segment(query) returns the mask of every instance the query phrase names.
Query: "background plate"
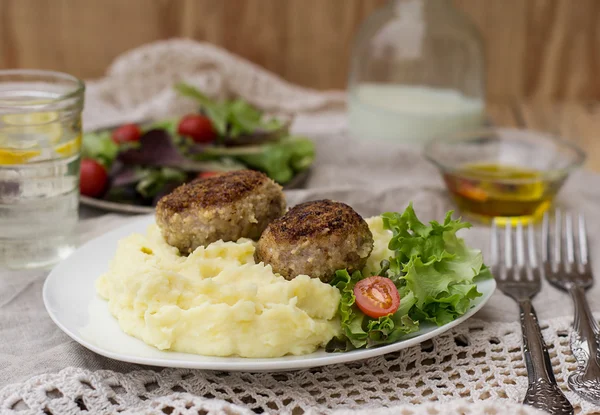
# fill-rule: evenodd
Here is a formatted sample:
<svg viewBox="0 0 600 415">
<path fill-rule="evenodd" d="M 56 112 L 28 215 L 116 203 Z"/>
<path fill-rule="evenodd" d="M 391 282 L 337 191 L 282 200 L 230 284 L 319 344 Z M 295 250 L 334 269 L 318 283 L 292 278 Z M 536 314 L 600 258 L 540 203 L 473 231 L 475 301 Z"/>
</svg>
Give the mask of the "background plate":
<svg viewBox="0 0 600 415">
<path fill-rule="evenodd" d="M 151 206 L 146 206 L 122 203 L 114 202 L 80 195 L 80 203 L 83 205 L 103 210 L 124 213 L 143 214 L 154 213 L 155 208 Z M 306 181 L 310 175 L 311 169 L 309 168 L 295 175 L 290 182 L 283 186 L 284 190 L 303 188 Z"/>
<path fill-rule="evenodd" d="M 80 195 L 80 204 L 98 209 L 122 213 L 135 214 L 143 214 L 154 213 L 155 208 L 151 206 L 146 206 L 131 204 L 114 202 L 106 200 Z M 310 174 L 311 170 L 310 167 L 305 170 L 298 172 L 287 184 L 283 186 L 284 190 L 303 188 Z M 272 114 L 285 122 L 280 130 L 288 132 L 294 117 L 288 114 Z M 110 126 L 90 132 L 97 133 L 107 131 L 112 131 L 120 126 Z M 150 120 L 138 121 L 137 124 L 144 126 L 153 123 Z"/>
<path fill-rule="evenodd" d="M 147 365 L 229 371 L 275 371 L 300 369 L 353 361 L 381 355 L 413 346 L 438 335 L 461 323 L 477 312 L 489 299 L 494 291 L 496 284 L 493 279 L 478 283 L 478 289 L 483 295 L 475 300 L 471 309 L 462 317 L 441 327 L 423 324 L 420 330 L 400 342 L 377 348 L 341 353 L 327 353 L 323 350 L 303 356 L 287 356 L 278 358 L 258 359 L 227 357 L 211 357 L 175 352 L 161 351 L 123 333 L 120 329 L 116 320 L 110 315 L 106 302 L 97 296 L 93 283 L 100 275 L 108 270 L 108 266 L 115 253 L 118 240 L 132 233 L 143 233 L 154 220 L 153 216 L 148 216 L 134 220 L 129 224 L 99 237 L 85 244 L 67 259 L 56 266 L 46 279 L 43 290 L 43 300 L 50 317 L 66 334 L 85 347 L 103 356 L 122 361 Z"/>
</svg>

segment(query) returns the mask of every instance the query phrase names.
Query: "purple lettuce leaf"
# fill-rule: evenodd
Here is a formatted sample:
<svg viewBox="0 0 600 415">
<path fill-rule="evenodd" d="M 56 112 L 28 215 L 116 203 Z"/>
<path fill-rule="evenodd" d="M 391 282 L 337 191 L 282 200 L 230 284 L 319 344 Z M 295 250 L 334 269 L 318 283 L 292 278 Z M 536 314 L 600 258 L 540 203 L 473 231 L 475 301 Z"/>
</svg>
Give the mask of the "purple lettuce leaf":
<svg viewBox="0 0 600 415">
<path fill-rule="evenodd" d="M 180 169 L 185 171 L 198 172 L 207 170 L 205 163 L 192 160 L 184 156 L 178 149 L 167 131 L 159 129 L 154 129 L 143 134 L 135 148 L 131 148 L 121 152 L 118 156 L 118 160 L 126 165 L 135 165 L 159 167 L 170 167 Z"/>
<path fill-rule="evenodd" d="M 137 166 L 131 165 L 126 165 L 118 159 L 112 166 L 109 172 L 110 182 L 110 187 L 119 187 L 131 185 L 137 183 L 140 179 Z"/>
</svg>

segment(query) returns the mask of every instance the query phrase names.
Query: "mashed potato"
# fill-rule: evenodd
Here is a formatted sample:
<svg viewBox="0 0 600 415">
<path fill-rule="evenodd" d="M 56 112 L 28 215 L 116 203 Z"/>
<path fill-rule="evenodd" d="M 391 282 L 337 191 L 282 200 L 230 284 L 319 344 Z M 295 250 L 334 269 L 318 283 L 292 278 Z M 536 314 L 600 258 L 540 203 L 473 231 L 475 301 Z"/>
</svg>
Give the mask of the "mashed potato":
<svg viewBox="0 0 600 415">
<path fill-rule="evenodd" d="M 97 280 L 96 287 L 99 294 L 108 301 L 108 307 L 124 332 L 160 349 L 214 356 L 271 357 L 308 354 L 324 345 L 341 330 L 336 313 L 340 297 L 338 289 L 315 279 L 302 275 L 288 281 L 273 272 L 271 266 L 254 262 L 255 243 L 243 238 L 236 242 L 214 242 L 206 247 L 200 247 L 188 256 L 180 256 L 177 249 L 167 244 L 156 225 L 151 225 L 146 235 L 133 234 L 120 241 L 109 271 Z M 379 269 L 379 262 L 391 254 L 387 247 L 391 234 L 384 229 L 380 217 L 367 219 L 375 240 L 375 246 L 365 270 L 374 272 Z"/>
<path fill-rule="evenodd" d="M 373 235 L 374 241 L 374 246 L 372 251 L 363 270 L 363 275 L 373 275 L 378 272 L 381 268 L 380 264 L 382 260 L 388 259 L 394 255 L 394 252 L 388 249 L 388 245 L 392 236 L 392 232 L 384 228 L 382 218 L 378 216 L 365 219 Z"/>
<path fill-rule="evenodd" d="M 316 279 L 301 275 L 290 282 L 273 273 L 270 266 L 254 263 L 254 242 L 243 238 L 237 242 L 215 242 L 206 247 L 200 247 L 187 257 L 179 256 L 177 249 L 166 244 L 157 227 L 153 224 L 146 235 L 134 234 L 120 241 L 109 271 L 96 282 L 97 292 L 108 301 L 109 310 L 118 320 L 123 331 L 161 350 L 169 350 L 215 356 L 274 357 L 290 354 L 299 355 L 309 353 L 328 342 L 340 330 L 336 315 L 340 295 L 337 289 Z"/>
</svg>

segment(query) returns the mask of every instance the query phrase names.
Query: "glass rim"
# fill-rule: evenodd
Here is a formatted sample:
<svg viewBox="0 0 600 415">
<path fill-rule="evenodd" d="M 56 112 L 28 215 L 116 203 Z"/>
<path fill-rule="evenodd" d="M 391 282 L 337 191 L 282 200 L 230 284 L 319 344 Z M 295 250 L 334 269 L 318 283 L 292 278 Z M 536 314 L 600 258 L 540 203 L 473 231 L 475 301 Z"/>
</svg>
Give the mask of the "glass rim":
<svg viewBox="0 0 600 415">
<path fill-rule="evenodd" d="M 423 149 L 423 156 L 430 162 L 439 169 L 442 174 L 449 174 L 463 178 L 472 178 L 473 176 L 463 172 L 459 166 L 451 165 L 441 160 L 433 154 L 433 147 L 439 144 L 451 144 L 472 142 L 480 139 L 479 134 L 486 134 L 500 131 L 509 132 L 527 132 L 535 134 L 542 140 L 555 143 L 565 147 L 573 152 L 574 156 L 567 166 L 560 168 L 554 168 L 539 170 L 539 175 L 536 179 L 530 178 L 498 178 L 492 179 L 496 182 L 509 184 L 514 183 L 528 183 L 545 179 L 560 177 L 565 177 L 575 170 L 583 165 L 587 157 L 583 149 L 571 141 L 558 136 L 558 135 L 531 129 L 503 127 L 483 127 L 472 131 L 457 133 L 449 137 L 437 137 L 430 140 L 426 143 Z M 521 141 L 518 137 L 513 141 Z"/>
<path fill-rule="evenodd" d="M 85 83 L 80 79 L 74 76 L 64 72 L 50 70 L 36 69 L 0 69 L 0 85 L 2 85 L 4 77 L 17 76 L 29 76 L 33 77 L 37 76 L 41 78 L 46 77 L 50 82 L 52 79 L 57 80 L 69 81 L 73 83 L 73 87 L 62 93 L 56 97 L 50 99 L 46 104 L 20 104 L 16 100 L 8 106 L 3 104 L 2 100 L 0 100 L 0 108 L 8 108 L 12 110 L 29 110 L 33 108 L 38 109 L 55 104 L 59 102 L 71 99 L 82 98 L 85 90 Z"/>
</svg>

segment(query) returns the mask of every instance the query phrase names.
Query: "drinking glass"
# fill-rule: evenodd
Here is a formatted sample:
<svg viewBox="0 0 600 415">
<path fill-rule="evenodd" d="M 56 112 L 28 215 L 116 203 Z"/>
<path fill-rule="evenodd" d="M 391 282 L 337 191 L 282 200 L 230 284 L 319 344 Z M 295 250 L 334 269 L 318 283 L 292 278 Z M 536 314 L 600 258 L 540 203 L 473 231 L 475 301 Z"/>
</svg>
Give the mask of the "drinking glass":
<svg viewBox="0 0 600 415">
<path fill-rule="evenodd" d="M 1 70 L 0 75 L 0 268 L 16 269 L 45 267 L 55 263 L 69 255 L 74 249 L 73 233 L 78 219 L 79 176 L 81 141 L 81 114 L 83 107 L 84 83 L 71 75 L 57 72 L 38 70 Z"/>
</svg>

